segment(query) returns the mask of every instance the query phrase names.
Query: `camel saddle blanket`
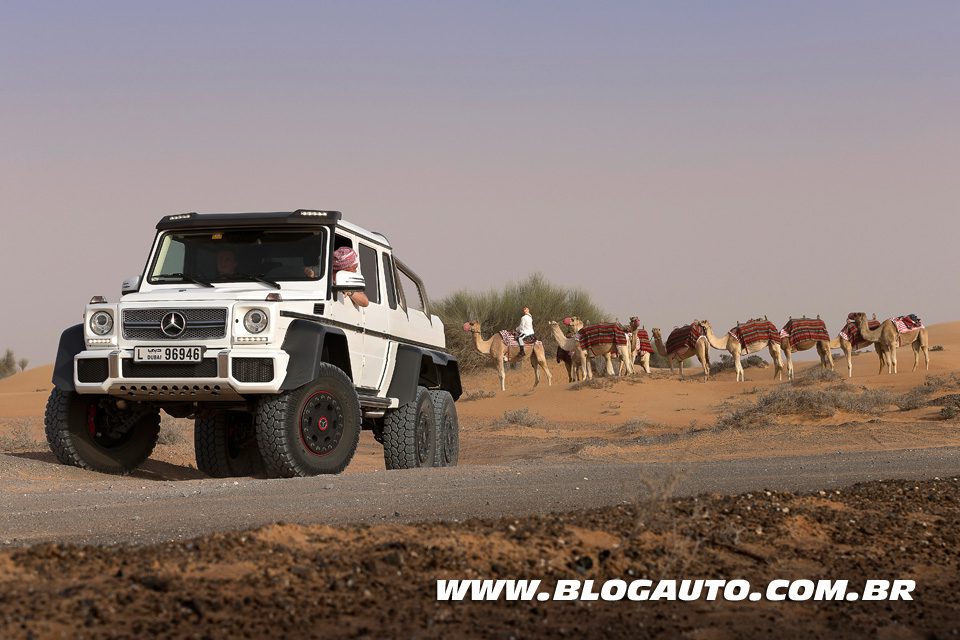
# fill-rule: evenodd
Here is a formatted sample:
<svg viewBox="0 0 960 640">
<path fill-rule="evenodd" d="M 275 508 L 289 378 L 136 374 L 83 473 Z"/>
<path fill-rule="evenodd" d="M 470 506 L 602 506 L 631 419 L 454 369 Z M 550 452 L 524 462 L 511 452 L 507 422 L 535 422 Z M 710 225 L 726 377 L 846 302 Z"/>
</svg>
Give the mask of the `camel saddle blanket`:
<svg viewBox="0 0 960 640">
<path fill-rule="evenodd" d="M 900 334 L 905 333 L 925 328 L 925 327 L 920 318 L 913 314 L 893 318 L 892 321 Z"/>
<path fill-rule="evenodd" d="M 790 319 L 784 326 L 779 336 L 789 338 L 791 347 L 795 348 L 797 344 L 807 341 L 830 341 L 829 333 L 823 320 L 819 319 L 801 318 Z"/>
<path fill-rule="evenodd" d="M 520 346 L 518 340 L 517 333 L 512 331 L 502 330 L 499 333 L 505 345 L 509 348 L 517 348 Z M 526 336 L 524 343 L 525 345 L 536 344 L 540 344 L 540 341 L 534 336 Z"/>
<path fill-rule="evenodd" d="M 704 335 L 701 325 L 697 324 L 681 326 L 673 330 L 668 337 L 665 348 L 668 355 L 671 355 L 685 348 L 694 349 L 699 338 Z"/>
<path fill-rule="evenodd" d="M 856 323 L 850 320 L 840 332 L 839 336 L 851 343 L 853 349 L 860 349 L 870 345 L 869 341 L 864 340 Z M 881 323 L 876 320 L 868 320 L 868 329 L 873 330 L 879 328 Z"/>
<path fill-rule="evenodd" d="M 648 332 L 644 329 L 639 329 L 637 332 L 637 344 L 636 353 L 654 353 L 654 349 Z"/>
<path fill-rule="evenodd" d="M 579 342 L 582 349 L 586 349 L 597 346 L 611 344 L 617 347 L 627 345 L 627 335 L 616 323 L 606 323 L 587 326 L 582 328 L 579 333 Z"/>
<path fill-rule="evenodd" d="M 780 333 L 772 322 L 762 319 L 754 319 L 736 326 L 728 332 L 741 343 L 745 353 L 749 353 L 748 346 L 752 344 L 761 342 L 766 343 L 770 341 L 778 342 L 780 338 Z"/>
</svg>

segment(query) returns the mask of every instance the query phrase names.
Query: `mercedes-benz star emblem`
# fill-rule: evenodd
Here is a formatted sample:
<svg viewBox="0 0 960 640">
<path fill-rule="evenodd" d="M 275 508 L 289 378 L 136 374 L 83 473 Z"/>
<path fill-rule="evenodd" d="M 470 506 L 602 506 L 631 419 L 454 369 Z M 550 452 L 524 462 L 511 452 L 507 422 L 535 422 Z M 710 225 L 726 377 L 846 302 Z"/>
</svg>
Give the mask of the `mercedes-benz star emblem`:
<svg viewBox="0 0 960 640">
<path fill-rule="evenodd" d="M 183 334 L 186 328 L 186 322 L 184 316 L 178 312 L 169 312 L 162 317 L 160 324 L 161 331 L 167 336 L 171 338 L 176 338 Z"/>
</svg>

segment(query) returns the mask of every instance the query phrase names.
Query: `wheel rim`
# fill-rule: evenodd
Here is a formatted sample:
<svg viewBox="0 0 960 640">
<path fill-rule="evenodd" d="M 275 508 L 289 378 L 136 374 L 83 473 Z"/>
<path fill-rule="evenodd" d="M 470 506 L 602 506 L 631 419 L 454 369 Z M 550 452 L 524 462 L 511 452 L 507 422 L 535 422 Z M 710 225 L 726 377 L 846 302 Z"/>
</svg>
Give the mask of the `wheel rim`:
<svg viewBox="0 0 960 640">
<path fill-rule="evenodd" d="M 112 449 L 123 445 L 130 440 L 135 429 L 133 424 L 121 433 L 114 433 L 114 424 L 111 424 L 111 417 L 109 412 L 101 408 L 95 401 L 86 406 L 86 431 L 92 444 L 104 449 Z"/>
<path fill-rule="evenodd" d="M 317 456 L 326 456 L 335 450 L 341 439 L 343 432 L 344 422 L 342 406 L 334 395 L 326 391 L 321 391 L 311 395 L 306 401 L 300 414 L 300 430 L 301 440 L 306 450 Z"/>
<path fill-rule="evenodd" d="M 422 412 L 418 415 L 417 422 L 417 431 L 416 435 L 418 464 L 422 465 L 427 462 L 429 455 L 429 431 L 432 416 L 429 416 L 427 412 Z"/>
</svg>

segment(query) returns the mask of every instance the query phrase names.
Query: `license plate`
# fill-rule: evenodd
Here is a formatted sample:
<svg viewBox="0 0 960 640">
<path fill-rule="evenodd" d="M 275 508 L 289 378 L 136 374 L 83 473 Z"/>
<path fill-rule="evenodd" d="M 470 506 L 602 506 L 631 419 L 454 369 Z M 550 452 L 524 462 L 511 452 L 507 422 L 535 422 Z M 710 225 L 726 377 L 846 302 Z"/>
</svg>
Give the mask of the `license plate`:
<svg viewBox="0 0 960 640">
<path fill-rule="evenodd" d="M 203 355 L 203 347 L 195 346 L 191 347 L 187 346 L 165 346 L 161 347 L 135 347 L 134 360 L 137 362 L 188 362 L 192 363 L 201 362 Z"/>
</svg>

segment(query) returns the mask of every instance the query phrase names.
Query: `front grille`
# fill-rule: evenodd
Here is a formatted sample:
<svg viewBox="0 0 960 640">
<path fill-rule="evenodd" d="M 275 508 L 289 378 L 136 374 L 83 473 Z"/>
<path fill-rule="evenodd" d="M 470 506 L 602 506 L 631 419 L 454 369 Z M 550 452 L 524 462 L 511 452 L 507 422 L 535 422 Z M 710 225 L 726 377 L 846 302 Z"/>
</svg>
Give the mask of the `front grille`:
<svg viewBox="0 0 960 640">
<path fill-rule="evenodd" d="M 242 382 L 251 383 L 257 382 L 264 383 L 272 381 L 274 376 L 274 371 L 273 360 L 269 358 L 234 358 L 232 361 L 232 369 L 233 377 Z"/>
<path fill-rule="evenodd" d="M 122 360 L 122 375 L 126 378 L 216 378 L 218 373 L 217 360 L 210 358 L 205 359 L 198 363 L 172 363 L 136 362 L 129 358 Z"/>
<path fill-rule="evenodd" d="M 224 338 L 226 334 L 227 308 L 150 308 L 148 309 L 126 309 L 122 311 L 122 328 L 124 338 L 134 340 L 200 340 Z M 173 339 L 162 332 L 160 325 L 161 319 L 169 312 L 177 312 L 183 315 L 186 325 L 184 332 Z"/>
<path fill-rule="evenodd" d="M 85 358 L 77 360 L 77 376 L 80 383 L 102 383 L 109 377 L 109 364 L 107 358 Z"/>
</svg>

